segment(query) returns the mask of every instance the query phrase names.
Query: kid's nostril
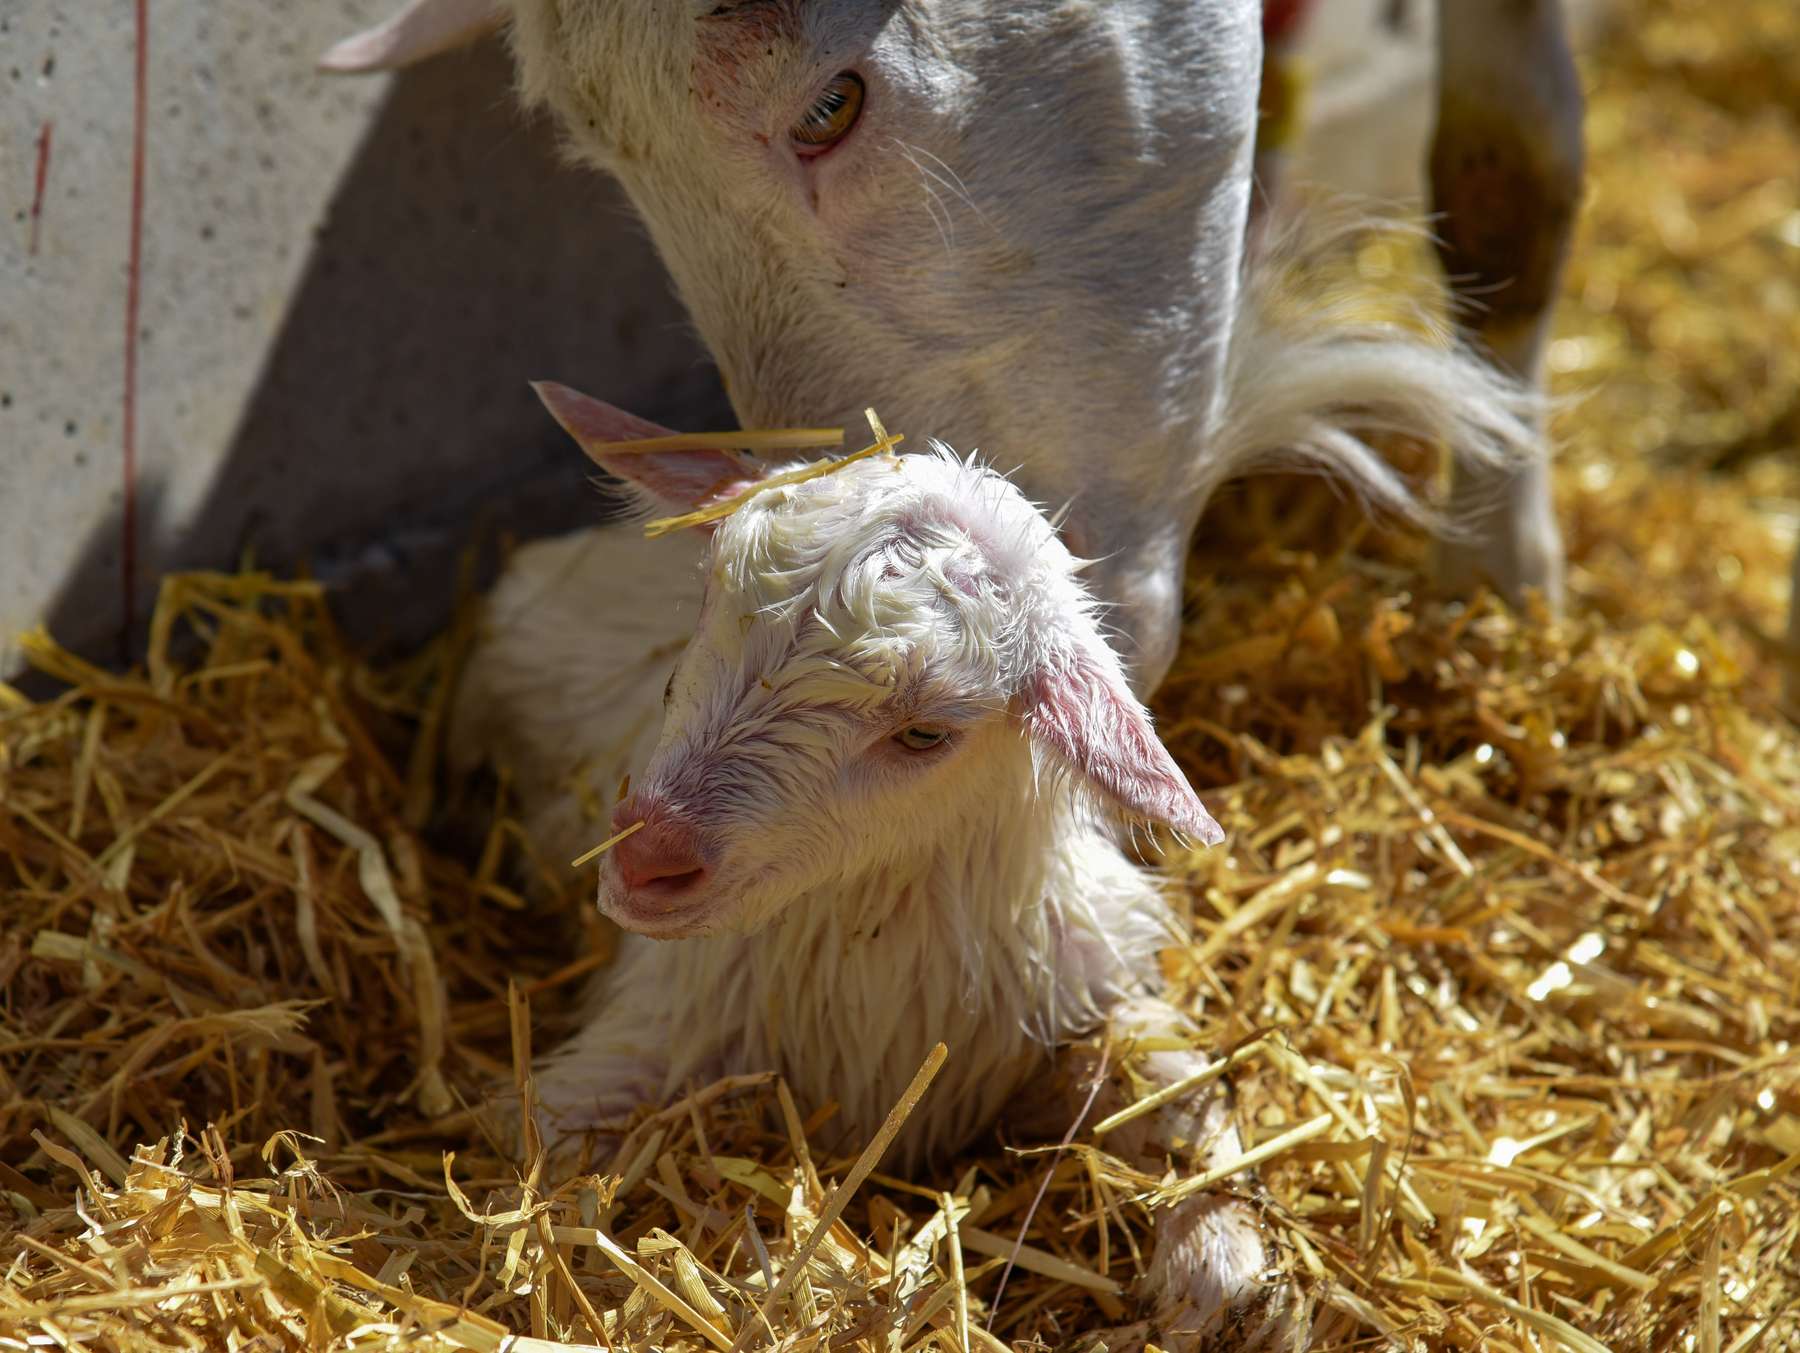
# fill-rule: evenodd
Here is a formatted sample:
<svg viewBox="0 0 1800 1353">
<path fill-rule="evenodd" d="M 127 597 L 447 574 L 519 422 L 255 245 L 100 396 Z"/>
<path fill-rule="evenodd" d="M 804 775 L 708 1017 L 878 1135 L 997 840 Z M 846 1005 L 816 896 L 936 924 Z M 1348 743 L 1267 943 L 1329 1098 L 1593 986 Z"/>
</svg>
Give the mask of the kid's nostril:
<svg viewBox="0 0 1800 1353">
<path fill-rule="evenodd" d="M 689 861 L 655 861 L 643 863 L 620 861 L 621 873 L 627 885 L 635 889 L 653 888 L 657 893 L 668 894 L 686 891 L 699 883 L 705 873 L 704 866 L 695 865 Z"/>
<path fill-rule="evenodd" d="M 696 868 L 680 873 L 659 874 L 642 880 L 632 885 L 637 888 L 651 890 L 659 895 L 667 897 L 687 892 L 700 883 L 705 874 L 704 868 Z"/>
<path fill-rule="evenodd" d="M 627 887 L 635 889 L 651 888 L 664 895 L 687 891 L 700 882 L 707 870 L 694 842 L 684 833 L 659 830 L 654 825 L 620 842 L 614 856 L 621 879 Z"/>
</svg>

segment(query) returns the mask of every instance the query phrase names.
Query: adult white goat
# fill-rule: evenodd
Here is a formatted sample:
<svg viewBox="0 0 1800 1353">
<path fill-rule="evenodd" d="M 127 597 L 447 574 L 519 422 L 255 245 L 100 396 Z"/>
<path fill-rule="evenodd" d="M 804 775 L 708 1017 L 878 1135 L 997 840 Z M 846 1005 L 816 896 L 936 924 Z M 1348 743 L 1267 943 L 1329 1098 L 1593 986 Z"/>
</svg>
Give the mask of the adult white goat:
<svg viewBox="0 0 1800 1353">
<path fill-rule="evenodd" d="M 597 807 L 624 776 L 640 771 L 658 701 L 674 661 L 694 630 L 703 539 L 692 530 L 647 540 L 627 527 L 614 525 L 521 549 L 488 601 L 484 636 L 471 661 L 450 744 L 463 761 L 494 760 L 511 769 L 530 833 L 552 858 L 572 858 L 593 831 Z M 1376 431 L 1459 447 L 1519 449 L 1529 443 L 1529 402 L 1484 363 L 1405 328 L 1366 321 L 1311 294 L 1298 236 L 1267 251 L 1238 288 L 1230 351 L 1221 362 L 1222 389 L 1203 435 L 1209 451 L 1169 485 L 1159 507 L 1171 517 L 1195 512 L 1224 477 L 1250 470 L 1299 466 L 1335 471 L 1395 511 L 1418 515 L 1422 510 L 1361 434 Z M 605 469 L 667 505 L 716 496 L 764 471 L 717 450 L 664 453 L 608 452 L 606 446 L 671 431 L 563 386 L 539 388 L 550 410 Z"/>
<path fill-rule="evenodd" d="M 554 109 L 575 152 L 617 176 L 643 216 L 747 426 L 842 424 L 872 401 L 900 426 L 927 428 L 958 446 L 1017 448 L 1022 485 L 1038 499 L 1070 504 L 1063 538 L 1094 565 L 1089 581 L 1109 604 L 1136 690 L 1154 689 L 1174 655 L 1187 542 L 1210 485 L 1240 469 L 1215 441 L 1251 197 L 1262 49 L 1262 0 L 676 0 L 414 0 L 393 22 L 335 47 L 325 64 L 341 71 L 402 65 L 505 21 L 527 101 Z M 1433 170 L 1452 266 L 1483 298 L 1477 330 L 1506 369 L 1531 377 L 1579 183 L 1579 94 L 1554 0 L 1445 0 L 1441 8 L 1441 117 Z M 1543 468 L 1481 440 L 1464 441 L 1453 502 L 1470 536 L 1451 551 L 1452 573 L 1557 591 L 1561 555 Z M 1372 458 L 1330 465 L 1362 491 L 1392 498 Z"/>
<path fill-rule="evenodd" d="M 907 1167 L 959 1147 L 1010 1110 L 1068 1125 L 1093 1067 L 1054 1067 L 1058 1045 L 1106 1026 L 1121 1052 L 1145 1036 L 1163 1043 L 1134 1063 L 1145 1078 L 1170 1084 L 1205 1067 L 1201 1052 L 1165 1050 L 1184 1020 L 1146 984 L 1176 930 L 1154 876 L 1123 853 L 1118 821 L 1162 825 L 1209 844 L 1222 835 L 1154 734 L 1053 527 L 1007 479 L 938 450 L 862 460 L 819 478 L 754 493 L 712 532 L 702 576 L 658 558 L 623 528 L 538 547 L 509 582 L 536 592 L 514 616 L 551 647 L 506 650 L 518 668 L 549 669 L 582 699 L 604 686 L 620 637 L 593 628 L 662 604 L 672 591 L 699 591 L 698 627 L 667 682 L 660 736 L 612 821 L 643 825 L 601 860 L 599 906 L 628 932 L 581 1030 L 536 1072 L 546 1125 L 558 1136 L 614 1118 L 685 1083 L 774 1066 L 813 1104 L 837 1100 L 845 1130 L 866 1140 L 935 1042 L 947 1042 L 952 1057 L 895 1144 Z M 1239 1189 L 1190 1198 L 1156 1213 L 1155 1255 L 1145 1275 L 1163 1345 L 1262 1347 L 1294 1319 L 1294 1295 L 1274 1276 L 1260 1218 Z M 1161 1111 L 1109 1145 L 1160 1175 L 1173 1151 L 1210 1168 L 1242 1153 L 1223 1100 L 1214 1090 Z M 607 463 L 683 511 L 755 473 L 719 453 L 615 455 Z M 562 387 L 544 387 L 548 403 L 580 437 L 612 414 Z M 648 693 L 563 732 L 587 744 Z M 595 597 L 649 583 L 646 595 L 596 621 Z"/>
</svg>

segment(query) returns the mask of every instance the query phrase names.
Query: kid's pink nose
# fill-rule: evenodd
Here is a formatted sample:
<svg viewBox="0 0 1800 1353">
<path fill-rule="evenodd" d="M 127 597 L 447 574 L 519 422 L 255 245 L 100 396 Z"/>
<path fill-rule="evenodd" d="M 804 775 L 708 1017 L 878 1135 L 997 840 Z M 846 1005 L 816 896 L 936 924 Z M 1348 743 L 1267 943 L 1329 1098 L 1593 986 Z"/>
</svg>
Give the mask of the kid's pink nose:
<svg viewBox="0 0 1800 1353">
<path fill-rule="evenodd" d="M 615 812 L 615 821 L 627 826 L 633 821 L 644 820 L 645 826 L 619 842 L 612 853 L 622 881 L 631 889 L 649 889 L 665 894 L 683 892 L 697 884 L 707 871 L 696 833 L 683 822 L 653 807 L 646 813 Z"/>
</svg>

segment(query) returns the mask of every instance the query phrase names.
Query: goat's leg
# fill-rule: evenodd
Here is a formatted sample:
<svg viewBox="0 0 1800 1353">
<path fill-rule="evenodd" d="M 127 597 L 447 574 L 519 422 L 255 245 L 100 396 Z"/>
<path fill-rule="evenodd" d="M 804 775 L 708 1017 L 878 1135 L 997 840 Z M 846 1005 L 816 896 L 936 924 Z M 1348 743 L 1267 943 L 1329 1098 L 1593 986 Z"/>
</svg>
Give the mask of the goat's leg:
<svg viewBox="0 0 1800 1353">
<path fill-rule="evenodd" d="M 546 1143 L 573 1137 L 620 1120 L 639 1105 L 655 1101 L 663 1092 L 664 1063 L 655 1051 L 656 1039 L 647 1030 L 625 1031 L 618 1020 L 602 1019 L 589 1024 L 535 1067 L 533 1074 L 539 1129 Z M 660 1031 L 665 1043 L 669 1030 Z"/>
<path fill-rule="evenodd" d="M 1443 266 L 1467 311 L 1461 324 L 1499 367 L 1534 385 L 1540 384 L 1549 323 L 1581 195 L 1583 170 L 1582 95 L 1559 0 L 1439 0 L 1438 118 L 1430 156 L 1430 178 Z M 1466 529 L 1465 538 L 1441 547 L 1438 576 L 1453 587 L 1488 581 L 1515 599 L 1527 588 L 1540 589 L 1553 606 L 1561 601 L 1563 556 L 1551 498 L 1548 460 L 1515 472 L 1459 465 L 1454 472 L 1451 508 Z"/>
<path fill-rule="evenodd" d="M 554 1160 L 567 1165 L 598 1139 L 618 1138 L 624 1121 L 641 1105 L 659 1103 L 670 1087 L 669 1049 L 676 1044 L 667 997 L 670 978 L 659 961 L 664 955 L 637 937 L 626 936 L 610 970 L 591 982 L 584 996 L 583 1016 L 578 1030 L 549 1053 L 533 1060 L 532 1077 L 535 1121 L 540 1138 Z M 515 1098 L 507 1095 L 505 1104 L 495 1104 L 503 1132 L 516 1148 L 523 1124 Z M 714 1068 L 698 1062 L 688 1069 L 703 1078 Z"/>
<path fill-rule="evenodd" d="M 1083 1351 L 1103 1342 L 1110 1353 L 1131 1353 L 1148 1342 L 1179 1353 L 1286 1348 L 1303 1317 L 1297 1292 L 1274 1269 L 1274 1256 L 1266 1223 L 1244 1195 L 1248 1180 L 1155 1211 L 1153 1246 L 1141 1289 L 1151 1308 L 1151 1319 L 1136 1325 L 1082 1335 L 1072 1347 Z M 1243 1151 L 1222 1081 L 1117 1128 L 1103 1141 L 1106 1149 L 1139 1168 L 1160 1175 L 1173 1157 L 1203 1171 L 1236 1158 Z M 1134 1044 L 1188 1038 L 1191 1029 L 1181 1014 L 1163 1000 L 1145 997 L 1121 1003 L 1109 1017 L 1106 1045 L 1130 1056 L 1131 1071 L 1152 1087 L 1173 1084 L 1204 1069 L 1211 1059 L 1191 1048 L 1132 1052 Z M 1066 1050 L 1054 1082 L 1064 1121 L 1091 1093 L 1101 1054 L 1095 1045 L 1084 1044 Z M 1116 1066 L 1089 1113 L 1090 1125 L 1127 1104 Z"/>
<path fill-rule="evenodd" d="M 1296 52 L 1303 23 L 1315 0 L 1263 0 L 1263 55 L 1250 212 L 1250 241 L 1254 247 L 1271 217 L 1279 214 L 1292 146 L 1299 136 L 1304 118 L 1306 74 Z"/>
</svg>

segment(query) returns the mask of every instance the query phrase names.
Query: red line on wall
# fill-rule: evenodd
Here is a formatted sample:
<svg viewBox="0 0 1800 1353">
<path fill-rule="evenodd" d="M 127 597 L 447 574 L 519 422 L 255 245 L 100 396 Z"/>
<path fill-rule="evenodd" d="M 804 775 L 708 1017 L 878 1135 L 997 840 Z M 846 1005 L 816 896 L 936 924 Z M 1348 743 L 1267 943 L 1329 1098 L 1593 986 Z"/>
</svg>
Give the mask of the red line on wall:
<svg viewBox="0 0 1800 1353">
<path fill-rule="evenodd" d="M 37 142 L 37 151 L 34 193 L 30 216 L 29 253 L 34 256 L 39 252 L 40 226 L 50 165 L 53 122 L 46 120 L 42 126 Z"/>
<path fill-rule="evenodd" d="M 148 0 L 135 0 L 135 56 L 132 179 L 124 367 L 121 543 L 122 627 L 120 639 L 120 663 L 128 662 L 136 619 L 137 543 L 137 457 L 136 434 L 139 321 L 141 286 L 147 92 Z"/>
</svg>

